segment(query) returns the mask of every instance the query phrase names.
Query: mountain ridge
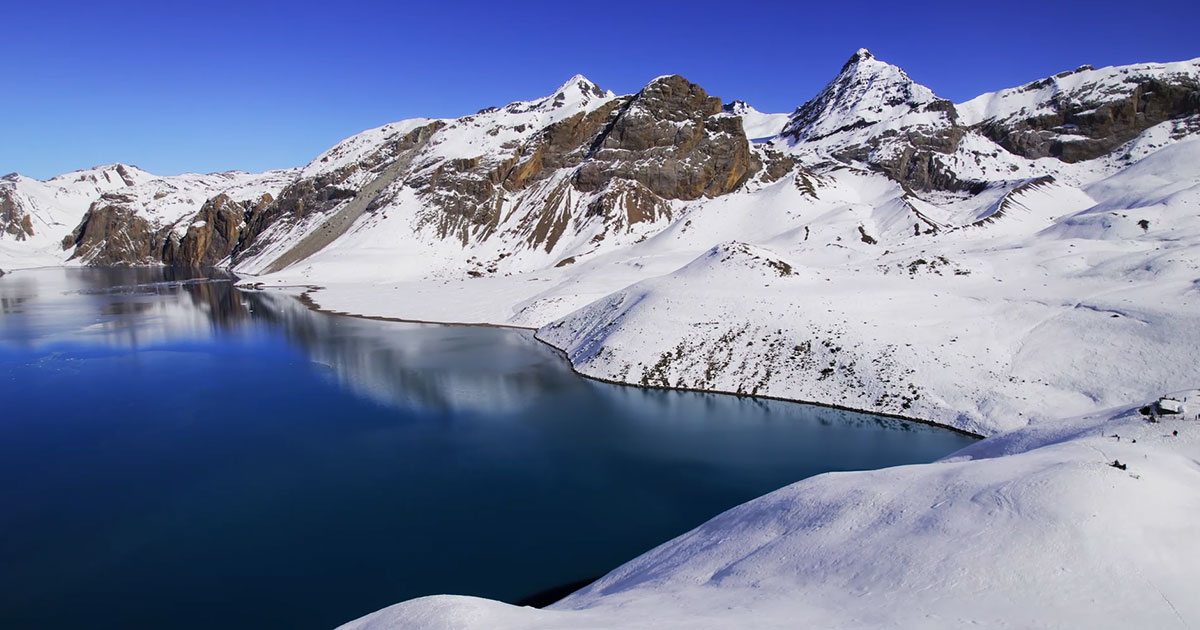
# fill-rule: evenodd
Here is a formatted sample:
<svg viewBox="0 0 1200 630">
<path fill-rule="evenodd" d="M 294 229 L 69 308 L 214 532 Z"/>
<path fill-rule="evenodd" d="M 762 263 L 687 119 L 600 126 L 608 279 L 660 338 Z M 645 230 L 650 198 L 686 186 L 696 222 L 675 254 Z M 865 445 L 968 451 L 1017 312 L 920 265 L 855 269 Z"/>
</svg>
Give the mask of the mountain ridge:
<svg viewBox="0 0 1200 630">
<path fill-rule="evenodd" d="M 1057 360 L 1025 345 L 1040 316 L 1072 332 L 1080 314 L 1055 305 L 1091 304 L 1086 288 L 1138 285 L 1150 293 L 1189 274 L 1194 217 L 1188 214 L 1193 174 L 1176 168 L 1160 182 L 1138 165 L 1191 155 L 1200 122 L 1200 63 L 1193 61 L 1078 70 L 954 105 L 864 49 L 855 53 L 823 90 L 792 113 L 773 135 L 754 138 L 745 125 L 783 122 L 736 102 L 727 103 L 679 75 L 658 76 L 635 94 L 615 95 L 576 75 L 549 95 L 453 119 L 410 119 L 368 130 L 338 143 L 303 167 L 261 175 L 233 174 L 159 178 L 133 170 L 83 172 L 51 184 L 0 180 L 0 256 L 39 244 L 49 264 L 217 264 L 267 284 L 319 284 L 327 288 L 314 301 L 341 311 L 434 320 L 503 323 L 541 328 L 558 347 L 602 350 L 572 355 L 579 371 L 610 380 L 748 392 L 918 417 L 981 433 L 1018 425 L 1038 413 L 1030 382 L 1050 383 L 1056 406 L 1083 413 L 1105 396 L 1079 398 L 1070 368 L 1057 375 L 1040 371 Z M 918 351 L 872 327 L 909 329 L 856 308 L 858 302 L 920 322 L 978 309 L 986 302 L 985 319 L 1018 308 L 993 324 L 1012 344 L 981 349 L 966 363 L 939 331 Z M 1146 364 L 1144 374 L 1123 373 L 1125 398 L 1148 395 L 1154 382 L 1188 386 Z M 680 271 L 716 246 L 732 241 L 759 253 Z M 1185 296 L 1142 318 L 1183 334 L 1191 320 L 1177 311 Z M 1044 294 L 1033 285 L 1011 294 L 1018 273 L 1074 283 Z M 627 310 L 605 311 L 606 298 L 641 290 L 649 296 Z M 1122 336 L 1172 356 L 1176 349 L 1133 329 Z M 955 389 L 941 374 L 951 364 L 975 384 Z M 810 349 L 781 369 L 779 343 Z M 735 352 L 727 343 L 758 329 L 760 343 Z M 1027 369 L 1039 375 L 1008 383 L 984 376 Z M 937 296 L 902 308 L 913 286 L 925 287 Z M 979 332 L 979 324 L 951 317 L 944 331 Z M 1065 260 L 1087 250 L 1088 260 L 1050 265 L 1026 253 Z M 873 294 L 842 304 L 840 284 Z M 794 270 L 782 277 L 754 261 L 754 255 Z M 767 321 L 789 322 L 789 314 L 804 313 L 804 321 L 767 329 Z M 863 323 L 853 330 L 828 318 L 826 312 Z M 394 291 L 410 291 L 421 300 L 392 300 Z M 694 325 L 674 330 L 663 314 Z M 841 335 L 837 354 L 820 349 Z M 1050 147 L 1083 142 L 1072 154 Z M 797 303 L 791 296 L 802 289 L 813 297 Z M 741 276 L 737 289 L 718 289 Z M 695 320 L 721 324 L 697 329 Z"/>
</svg>

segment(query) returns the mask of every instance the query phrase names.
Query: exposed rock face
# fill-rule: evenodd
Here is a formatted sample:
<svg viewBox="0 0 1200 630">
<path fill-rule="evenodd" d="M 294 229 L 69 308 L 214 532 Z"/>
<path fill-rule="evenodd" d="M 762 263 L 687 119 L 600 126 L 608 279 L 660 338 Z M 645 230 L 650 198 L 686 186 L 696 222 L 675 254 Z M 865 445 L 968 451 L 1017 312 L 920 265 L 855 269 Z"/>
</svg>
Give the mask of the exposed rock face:
<svg viewBox="0 0 1200 630">
<path fill-rule="evenodd" d="M 252 212 L 235 253 L 235 263 L 276 256 L 255 269 L 267 272 L 301 260 L 328 243 L 313 241 L 293 248 L 283 257 L 269 252 L 291 225 L 300 226 L 306 217 L 320 215 L 321 229 L 307 228 L 303 240 L 338 230 L 325 228 L 334 223 L 343 227 L 363 213 L 392 207 L 413 195 L 421 204 L 413 211 L 416 230 L 466 245 L 500 237 L 511 247 L 552 250 L 566 232 L 602 224 L 605 233 L 627 231 L 634 225 L 671 217 L 669 199 L 690 200 L 721 195 L 736 189 L 761 168 L 761 161 L 750 148 L 739 117 L 722 112 L 721 101 L 680 76 L 657 78 L 636 95 L 617 98 L 577 76 L 548 98 L 485 110 L 454 121 L 433 121 L 354 161 L 296 181 L 262 211 Z M 448 154 L 440 146 L 470 144 L 488 137 L 514 137 L 475 154 Z M 779 155 L 771 164 L 776 178 L 793 163 Z"/>
<path fill-rule="evenodd" d="M 979 183 L 963 180 L 943 161 L 943 157 L 952 154 L 957 148 L 966 130 L 956 124 L 930 132 L 907 130 L 902 132 L 889 130 L 870 143 L 846 148 L 835 153 L 836 158 L 844 161 L 857 160 L 870 164 L 911 190 L 970 190 Z"/>
<path fill-rule="evenodd" d="M 1030 158 L 1054 157 L 1070 163 L 1104 156 L 1149 128 L 1162 122 L 1200 114 L 1200 86 L 1194 77 L 1180 76 L 1167 78 L 1135 76 L 1099 89 L 1088 86 L 1062 91 L 1055 88 L 1056 81 L 1065 78 L 1061 75 L 1017 89 L 1024 92 L 1050 91 L 1039 111 L 1032 115 L 986 120 L 978 126 L 980 132 L 1014 154 Z"/>
<path fill-rule="evenodd" d="M 702 88 L 677 75 L 656 79 L 635 96 L 593 146 L 587 161 L 581 167 L 573 180 L 576 188 L 584 192 L 599 190 L 615 178 L 636 181 L 661 198 L 686 200 L 723 195 L 737 188 L 756 170 L 740 117 L 723 113 L 721 98 L 708 96 Z"/>
<path fill-rule="evenodd" d="M 255 202 L 238 203 L 224 193 L 207 201 L 198 213 L 190 220 L 182 237 L 178 239 L 166 239 L 161 260 L 166 264 L 182 266 L 216 266 L 229 258 L 239 242 L 241 231 L 247 215 L 263 209 L 272 201 L 271 195 L 265 194 Z"/>
<path fill-rule="evenodd" d="M 224 193 L 207 201 L 198 213 L 181 221 L 179 225 L 158 225 L 148 220 L 133 206 L 134 198 L 120 193 L 107 193 L 90 207 L 79 226 L 61 242 L 64 250 L 75 249 L 69 260 L 78 259 L 93 266 L 159 264 L 193 267 L 217 266 L 228 260 L 238 243 L 247 215 L 268 205 L 273 199 L 266 193 L 256 201 L 237 202 Z"/>
<path fill-rule="evenodd" d="M 0 187 L 0 236 L 8 235 L 20 241 L 34 235 L 34 231 L 31 218 L 25 211 L 10 189 L 5 187 Z"/>
<path fill-rule="evenodd" d="M 666 199 L 688 199 L 725 194 L 740 185 L 756 168 L 739 118 L 722 114 L 721 101 L 679 76 L 658 78 L 636 95 L 612 101 L 553 123 L 506 155 L 447 160 L 409 178 L 406 185 L 416 190 L 434 211 L 424 214 L 423 226 L 433 228 L 440 238 L 455 238 L 464 244 L 493 236 L 506 213 L 522 217 L 516 229 L 531 247 L 552 248 L 573 222 L 599 217 L 610 229 L 621 230 L 633 224 L 670 216 Z M 576 169 L 568 184 L 558 183 L 547 194 L 520 194 L 567 169 Z M 587 194 L 601 195 L 583 208 L 567 208 Z M 595 96 L 603 93 L 593 86 L 586 89 Z M 517 192 L 516 202 L 509 206 L 504 204 Z"/>
<path fill-rule="evenodd" d="M 235 263 L 258 254 L 266 243 L 259 238 L 269 229 L 298 224 L 311 215 L 328 214 L 350 201 L 358 201 L 354 209 L 360 214 L 378 203 L 376 195 L 399 176 L 415 157 L 418 149 L 425 146 L 436 131 L 444 126 L 443 122 L 435 121 L 381 144 L 357 161 L 330 171 L 299 179 L 285 188 L 278 198 L 251 208 L 233 254 Z M 343 216 L 338 225 L 343 232 L 358 214 L 353 217 Z M 365 193 L 357 188 L 354 182 L 365 179 L 370 190 Z M 329 234 L 331 240 L 342 233 Z"/>
<path fill-rule="evenodd" d="M 604 194 L 598 197 L 587 206 L 586 215 L 607 218 L 611 229 L 622 230 L 639 223 L 656 221 L 660 219 L 670 219 L 672 215 L 670 205 L 646 186 L 636 181 L 612 180 Z"/>
<path fill-rule="evenodd" d="M 797 164 L 794 158 L 767 146 L 759 145 L 761 156 L 759 160 L 761 167 L 759 178 L 763 183 L 769 183 L 777 181 L 785 177 L 794 171 Z"/>
<path fill-rule="evenodd" d="M 92 204 L 80 225 L 63 241 L 64 249 L 75 248 L 70 260 L 79 259 L 90 265 L 152 264 L 160 262 L 161 237 L 147 220 L 128 205 L 133 199 L 118 193 L 108 193 Z"/>
</svg>

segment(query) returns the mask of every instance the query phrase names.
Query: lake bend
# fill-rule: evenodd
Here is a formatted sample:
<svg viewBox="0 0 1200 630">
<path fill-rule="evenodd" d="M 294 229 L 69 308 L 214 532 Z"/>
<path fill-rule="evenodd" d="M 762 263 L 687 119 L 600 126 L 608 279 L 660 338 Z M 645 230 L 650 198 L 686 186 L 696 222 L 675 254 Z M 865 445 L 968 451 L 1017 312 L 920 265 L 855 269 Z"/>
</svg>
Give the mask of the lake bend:
<svg viewBox="0 0 1200 630">
<path fill-rule="evenodd" d="M 216 272 L 162 268 L 51 268 L 12 272 L 0 281 L 0 628 L 329 628 L 401 600 L 450 592 L 516 602 L 537 592 L 600 575 L 735 505 L 815 474 L 933 461 L 973 442 L 969 436 L 920 423 L 810 405 L 705 393 L 656 390 L 602 383 L 577 376 L 558 351 L 537 341 L 530 330 L 377 321 L 315 312 L 284 291 L 239 291 L 232 277 Z"/>
</svg>

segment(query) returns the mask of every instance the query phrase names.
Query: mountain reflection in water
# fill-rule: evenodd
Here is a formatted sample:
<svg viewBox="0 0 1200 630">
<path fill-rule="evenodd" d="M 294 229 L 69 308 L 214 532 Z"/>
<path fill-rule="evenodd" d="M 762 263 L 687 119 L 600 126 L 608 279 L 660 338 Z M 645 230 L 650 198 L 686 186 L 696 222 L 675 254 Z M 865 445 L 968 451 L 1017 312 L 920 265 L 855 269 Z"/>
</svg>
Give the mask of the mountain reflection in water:
<svg viewBox="0 0 1200 630">
<path fill-rule="evenodd" d="M 317 313 L 281 291 L 240 291 L 228 274 L 199 270 L 127 268 L 22 270 L 0 278 L 0 384 L 5 402 L 0 430 L 0 627 L 118 627 L 327 628 L 400 600 L 437 593 L 457 593 L 512 600 L 599 574 L 739 503 L 815 473 L 928 461 L 949 453 L 972 441 L 952 432 L 889 418 L 784 402 L 618 386 L 582 379 L 559 354 L 525 330 L 386 322 Z"/>
</svg>

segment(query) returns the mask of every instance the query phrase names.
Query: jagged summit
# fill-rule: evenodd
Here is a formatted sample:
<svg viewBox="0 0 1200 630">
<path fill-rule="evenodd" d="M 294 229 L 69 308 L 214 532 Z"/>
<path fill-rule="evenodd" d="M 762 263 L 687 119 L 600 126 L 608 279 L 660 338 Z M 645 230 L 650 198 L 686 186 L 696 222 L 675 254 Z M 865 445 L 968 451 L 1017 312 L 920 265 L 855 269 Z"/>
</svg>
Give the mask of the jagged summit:
<svg viewBox="0 0 1200 630">
<path fill-rule="evenodd" d="M 504 109 L 510 113 L 519 113 L 537 110 L 554 110 L 571 109 L 585 106 L 592 102 L 614 97 L 614 93 L 602 89 L 596 84 L 581 74 L 576 74 L 561 85 L 548 96 L 538 100 L 512 103 Z"/>
<path fill-rule="evenodd" d="M 874 55 L 865 47 L 857 50 L 846 63 L 843 67 L 844 69 L 846 65 L 860 61 L 874 59 Z"/>
<path fill-rule="evenodd" d="M 601 89 L 597 84 L 581 74 L 575 74 L 561 85 L 553 94 L 567 93 L 573 90 L 577 90 L 581 93 L 590 94 L 594 96 L 603 98 L 608 93 Z"/>
<path fill-rule="evenodd" d="M 703 110 L 706 117 L 722 112 L 722 103 L 719 98 L 710 96 L 700 85 L 693 83 L 679 74 L 659 76 L 653 79 L 635 95 L 632 108 L 647 109 L 651 115 L 660 115 L 676 122 L 692 116 L 692 109 Z"/>
<path fill-rule="evenodd" d="M 739 114 L 749 111 L 757 111 L 744 100 L 735 100 L 723 105 L 723 110 L 728 113 Z"/>
<path fill-rule="evenodd" d="M 932 90 L 913 81 L 901 68 L 877 59 L 868 49 L 862 48 L 855 52 L 842 68 L 838 75 L 814 98 L 798 108 L 783 133 L 797 141 L 817 141 L 840 133 L 864 128 L 885 121 L 897 121 L 913 113 L 934 112 L 953 112 L 953 105 L 935 95 Z"/>
</svg>

